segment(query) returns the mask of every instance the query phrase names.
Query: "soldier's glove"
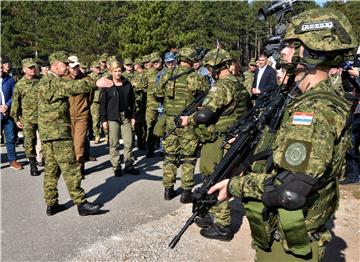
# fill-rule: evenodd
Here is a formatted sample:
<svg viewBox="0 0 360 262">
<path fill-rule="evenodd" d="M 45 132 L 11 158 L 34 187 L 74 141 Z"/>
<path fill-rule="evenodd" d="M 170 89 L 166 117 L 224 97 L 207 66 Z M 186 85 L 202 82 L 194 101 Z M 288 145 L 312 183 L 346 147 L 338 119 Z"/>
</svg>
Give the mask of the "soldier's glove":
<svg viewBox="0 0 360 262">
<path fill-rule="evenodd" d="M 265 206 L 270 207 L 281 207 L 289 210 L 293 210 L 298 209 L 304 206 L 307 197 L 313 188 L 317 180 L 311 176 L 301 173 L 291 173 L 287 171 L 284 171 L 274 177 L 270 178 L 265 181 L 264 193 L 262 197 L 262 200 Z"/>
</svg>

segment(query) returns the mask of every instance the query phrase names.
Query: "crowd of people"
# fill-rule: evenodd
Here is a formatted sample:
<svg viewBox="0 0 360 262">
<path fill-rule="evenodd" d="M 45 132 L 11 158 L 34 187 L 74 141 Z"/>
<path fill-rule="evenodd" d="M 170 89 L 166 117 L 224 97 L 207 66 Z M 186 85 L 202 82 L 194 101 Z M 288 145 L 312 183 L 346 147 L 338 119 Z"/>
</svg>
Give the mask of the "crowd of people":
<svg viewBox="0 0 360 262">
<path fill-rule="evenodd" d="M 126 174 L 139 175 L 132 152 L 135 147 L 143 151 L 146 158 L 154 158 L 156 148 L 160 148 L 160 152 L 164 158 L 163 173 L 164 200 L 172 200 L 176 195 L 174 187 L 179 167 L 181 171 L 181 203 L 192 203 L 195 166 L 200 152 L 200 171 L 205 182 L 232 145 L 222 147 L 227 129 L 259 102 L 261 97 L 284 87 L 291 77 L 299 86 L 301 95 L 290 104 L 275 137 L 266 131 L 257 151 L 272 149 L 270 170 L 263 160 L 253 162 L 246 173 L 215 185 L 209 192 L 220 190 L 218 198 L 222 201 L 211 208 L 208 214 L 194 221 L 201 229 L 200 234 L 207 238 L 230 241 L 234 234 L 231 225 L 230 195 L 242 197 L 248 214 L 258 258 L 263 258 L 268 255 L 271 249 L 282 250 L 284 258 L 290 254 L 306 257 L 310 251 L 322 253 L 322 244 L 315 245 L 319 240 L 329 241 L 327 231 L 322 227 L 335 210 L 329 208 L 323 221 L 309 223 L 317 216 L 316 205 L 322 201 L 334 203 L 337 196 L 329 190 L 334 188 L 347 150 L 346 176 L 342 183 L 359 183 L 359 87 L 353 86 L 344 91 L 342 77 L 344 71 L 333 55 L 354 49 L 356 45 L 350 30 L 347 31 L 350 42 L 335 35 L 324 51 L 331 52 L 329 56 L 315 56 L 316 50 L 322 50 L 314 34 L 321 34 L 323 30 L 298 33 L 290 28 L 285 38 L 287 45 L 281 52 L 282 62 L 288 66 L 277 70 L 265 54 L 249 60 L 247 71 L 242 72 L 238 55 L 220 48 L 204 52 L 189 46 L 171 50 L 162 55 L 158 52 L 133 59 L 127 58 L 120 60 L 105 53 L 91 63 L 89 72 L 76 55 L 69 55 L 61 50 L 49 56 L 48 65 L 39 66 L 33 58 L 23 58 L 22 63 L 23 76 L 15 83 L 6 59 L 1 59 L 1 127 L 4 131 L 8 160 L 12 169 L 19 170 L 24 167 L 16 161 L 15 142 L 15 127 L 23 130 L 25 154 L 29 161 L 31 176 L 40 176 L 38 166 L 44 166 L 44 193 L 47 215 L 51 216 L 66 209 L 58 201 L 57 181 L 62 173 L 71 197 L 81 215 L 94 215 L 100 210 L 101 204 L 88 202 L 80 183 L 86 173 L 85 161 L 97 159 L 90 155 L 90 139 L 96 144 L 103 142 L 109 145 L 109 156 L 114 175 L 120 177 Z M 324 198 L 314 198 L 313 203 L 307 203 L 310 212 L 305 216 L 290 210 L 277 196 L 292 190 L 298 195 L 308 197 L 312 189 L 304 193 L 306 187 L 316 187 Z M 353 91 L 352 132 L 352 146 L 348 147 L 345 122 L 350 111 L 349 105 L 343 98 L 345 92 Z M 200 95 L 205 95 L 201 105 L 194 114 L 180 117 L 180 127 L 176 128 L 176 119 L 187 106 Z M 321 11 L 323 19 L 338 19 L 346 30 L 351 27 L 341 14 Z M 345 70 L 355 84 L 359 85 L 359 69 L 352 67 Z M 307 17 L 319 17 L 309 10 L 305 15 L 294 18 L 294 26 L 303 21 L 315 22 Z M 304 226 L 300 234 L 291 235 L 291 223 L 298 223 Z M 121 166 L 120 137 L 123 141 L 124 171 Z M 268 220 L 260 220 L 266 208 Z M 303 244 L 297 240 L 304 238 L 305 233 L 307 240 Z M 279 228 L 275 222 L 284 223 Z M 303 67 L 308 63 L 313 67 Z"/>
</svg>

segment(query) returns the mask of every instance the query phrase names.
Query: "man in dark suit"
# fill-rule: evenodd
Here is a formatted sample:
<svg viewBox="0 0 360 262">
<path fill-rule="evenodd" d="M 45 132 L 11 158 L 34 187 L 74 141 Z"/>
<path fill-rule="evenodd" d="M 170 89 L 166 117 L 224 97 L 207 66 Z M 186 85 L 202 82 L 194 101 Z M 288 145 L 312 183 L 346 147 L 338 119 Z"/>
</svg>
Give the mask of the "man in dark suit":
<svg viewBox="0 0 360 262">
<path fill-rule="evenodd" d="M 259 96 L 264 93 L 270 92 L 274 90 L 278 87 L 277 82 L 277 74 L 275 70 L 270 66 L 267 63 L 267 59 L 266 55 L 262 54 L 261 54 L 258 59 L 258 63 L 259 65 L 255 72 L 254 78 L 251 91 L 253 95 L 258 97 Z"/>
</svg>

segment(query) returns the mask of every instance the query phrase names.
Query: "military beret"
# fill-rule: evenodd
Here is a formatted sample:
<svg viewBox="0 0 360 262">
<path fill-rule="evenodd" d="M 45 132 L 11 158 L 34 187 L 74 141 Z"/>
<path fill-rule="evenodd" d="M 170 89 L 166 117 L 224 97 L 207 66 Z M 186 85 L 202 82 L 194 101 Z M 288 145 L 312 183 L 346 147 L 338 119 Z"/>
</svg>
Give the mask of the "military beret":
<svg viewBox="0 0 360 262">
<path fill-rule="evenodd" d="M 69 62 L 68 57 L 65 51 L 58 51 L 53 53 L 49 56 L 49 60 L 50 64 L 52 64 L 56 61 L 57 61 L 68 64 Z"/>
<path fill-rule="evenodd" d="M 256 66 L 256 59 L 255 58 L 251 58 L 249 64 L 249 65 L 254 66 Z"/>
<path fill-rule="evenodd" d="M 25 58 L 27 59 L 23 59 L 21 62 L 23 69 L 24 67 L 28 68 L 33 67 L 37 65 L 33 58 Z"/>
<path fill-rule="evenodd" d="M 171 52 L 167 52 L 166 54 L 165 52 L 164 60 L 166 63 L 171 62 L 175 60 L 176 60 L 176 58 L 175 54 Z"/>
<path fill-rule="evenodd" d="M 124 63 L 125 65 L 129 64 L 133 64 L 133 62 L 132 58 L 126 58 L 124 59 Z"/>
</svg>

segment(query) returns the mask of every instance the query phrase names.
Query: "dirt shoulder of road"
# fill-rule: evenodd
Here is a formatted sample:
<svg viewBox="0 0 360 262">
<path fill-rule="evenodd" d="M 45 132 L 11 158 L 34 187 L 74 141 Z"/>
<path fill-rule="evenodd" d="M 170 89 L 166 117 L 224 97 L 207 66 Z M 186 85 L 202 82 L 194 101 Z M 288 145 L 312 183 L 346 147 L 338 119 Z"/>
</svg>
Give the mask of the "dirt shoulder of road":
<svg viewBox="0 0 360 262">
<path fill-rule="evenodd" d="M 235 227 L 240 228 L 231 242 L 224 242 L 203 238 L 199 233 L 200 229 L 196 225 L 192 225 L 183 236 L 178 244 L 174 249 L 170 249 L 168 245 L 172 238 L 180 229 L 187 219 L 191 214 L 191 205 L 184 205 L 176 211 L 158 220 L 153 221 L 140 225 L 136 228 L 97 242 L 83 250 L 79 250 L 78 256 L 74 258 L 68 258 L 74 261 L 253 261 L 255 252 L 251 247 L 251 241 L 249 225 L 245 217 L 241 218 L 244 212 L 237 208 L 241 205 L 235 201 L 232 205 L 236 208 L 235 216 L 240 217 L 239 222 Z M 328 247 L 325 261 L 360 261 L 360 240 L 359 236 L 360 230 L 359 208 L 360 190 L 360 185 L 341 186 L 341 198 L 339 207 L 332 225 L 333 239 Z"/>
</svg>

